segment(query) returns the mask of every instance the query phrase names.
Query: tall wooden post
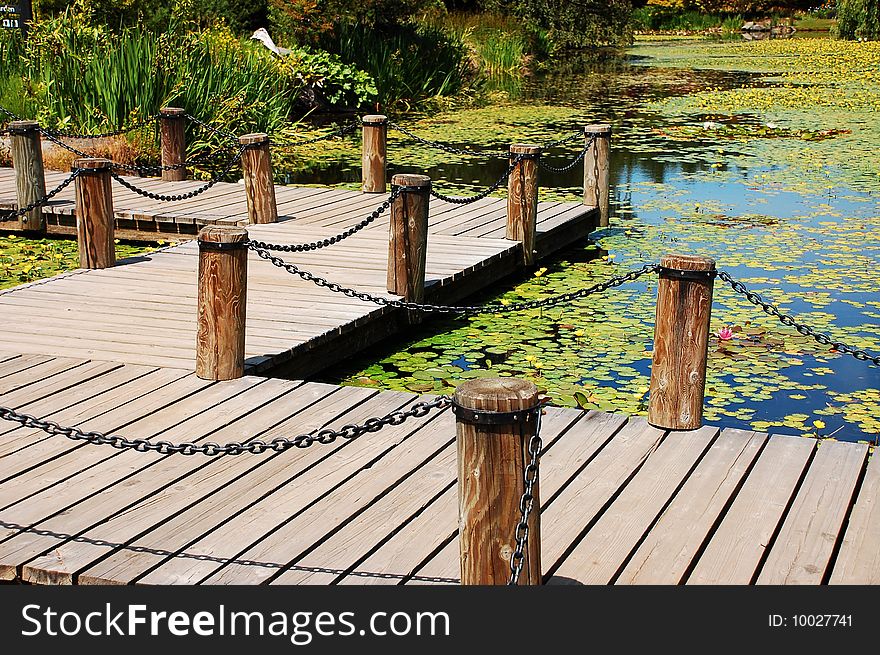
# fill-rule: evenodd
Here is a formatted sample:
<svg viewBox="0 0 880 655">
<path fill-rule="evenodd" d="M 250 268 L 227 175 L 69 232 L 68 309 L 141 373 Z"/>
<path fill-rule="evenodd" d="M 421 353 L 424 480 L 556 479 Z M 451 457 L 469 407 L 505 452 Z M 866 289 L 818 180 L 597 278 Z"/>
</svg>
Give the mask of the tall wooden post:
<svg viewBox="0 0 880 655">
<path fill-rule="evenodd" d="M 200 230 L 198 237 L 199 250 L 198 297 L 198 322 L 196 350 L 196 374 L 199 378 L 211 380 L 227 380 L 242 377 L 244 372 L 247 281 L 247 230 L 240 227 L 206 226 Z"/>
<path fill-rule="evenodd" d="M 402 192 L 391 205 L 387 280 L 387 291 L 401 296 L 408 302 L 421 303 L 424 297 L 428 217 L 431 181 L 428 176 L 412 174 L 398 174 L 392 177 L 392 185 L 402 187 Z"/>
<path fill-rule="evenodd" d="M 239 137 L 240 145 L 249 146 L 244 152 L 242 158 L 243 174 L 248 208 L 249 222 L 253 224 L 276 223 L 278 217 L 270 149 L 270 144 L 268 135 L 264 133 L 255 133 Z"/>
<path fill-rule="evenodd" d="M 362 118 L 362 191 L 366 193 L 386 193 L 387 139 L 387 117 L 383 115 L 367 115 Z"/>
<path fill-rule="evenodd" d="M 454 397 L 457 425 L 460 562 L 462 585 L 506 585 L 510 578 L 510 560 L 516 546 L 515 531 L 521 517 L 520 504 L 525 487 L 524 470 L 530 461 L 529 444 L 537 429 L 537 413 L 531 410 L 538 405 L 538 389 L 533 383 L 515 378 L 480 378 L 465 382 L 457 388 Z M 532 490 L 534 500 L 528 522 L 529 532 L 519 585 L 541 585 L 540 530 L 540 501 L 537 481 Z"/>
<path fill-rule="evenodd" d="M 600 212 L 599 227 L 605 227 L 609 225 L 610 163 L 610 146 L 612 127 L 607 124 L 585 126 L 585 137 L 587 141 L 595 137 L 593 145 L 587 152 L 584 158 L 584 204 L 598 207 Z"/>
<path fill-rule="evenodd" d="M 707 362 L 709 330 L 715 267 L 715 261 L 706 257 L 684 255 L 667 255 L 662 258 L 656 310 L 653 362 L 651 376 L 648 422 L 657 427 L 676 430 L 689 430 L 701 427 Z"/>
<path fill-rule="evenodd" d="M 73 164 L 73 169 L 81 169 L 75 181 L 75 207 L 80 268 L 99 269 L 115 266 L 115 223 L 111 184 L 112 161 L 100 158 L 76 159 Z"/>
<path fill-rule="evenodd" d="M 18 207 L 23 208 L 44 197 L 46 192 L 40 133 L 38 129 L 38 123 L 34 121 L 12 121 L 8 126 L 11 143 L 11 151 L 13 166 L 15 171 Z M 46 226 L 42 207 L 37 207 L 18 217 L 18 229 L 34 232 L 45 232 Z"/>
<path fill-rule="evenodd" d="M 160 112 L 161 162 L 162 166 L 175 166 L 183 163 L 186 159 L 185 127 L 184 108 L 163 107 Z M 182 181 L 187 179 L 187 172 L 184 166 L 175 169 L 162 171 L 162 181 Z"/>
<path fill-rule="evenodd" d="M 535 246 L 538 194 L 538 168 L 537 159 L 541 152 L 540 146 L 525 144 L 512 144 L 510 148 L 510 163 L 512 164 L 518 155 L 528 156 L 518 163 L 508 178 L 508 193 L 506 238 L 522 242 L 523 260 L 526 267 L 535 264 L 537 254 Z"/>
</svg>

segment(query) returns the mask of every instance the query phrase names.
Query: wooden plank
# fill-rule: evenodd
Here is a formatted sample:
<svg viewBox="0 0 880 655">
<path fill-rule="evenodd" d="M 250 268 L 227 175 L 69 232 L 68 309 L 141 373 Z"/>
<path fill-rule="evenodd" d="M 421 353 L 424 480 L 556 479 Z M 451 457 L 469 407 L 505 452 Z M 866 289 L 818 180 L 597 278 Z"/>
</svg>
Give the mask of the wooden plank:
<svg viewBox="0 0 880 655">
<path fill-rule="evenodd" d="M 757 584 L 818 584 L 822 582 L 838 538 L 843 530 L 843 522 L 851 505 L 856 485 L 865 464 L 869 446 L 865 444 L 854 444 L 845 442 L 825 441 L 820 444 L 802 484 L 757 579 Z"/>
<path fill-rule="evenodd" d="M 749 584 L 753 579 L 764 553 L 784 514 L 816 445 L 816 440 L 776 435 L 771 437 L 734 501 L 724 516 L 685 582 L 689 584 Z"/>
<path fill-rule="evenodd" d="M 718 435 L 718 429 L 705 426 L 699 429 L 687 432 L 673 432 L 663 442 L 656 451 L 652 452 L 638 472 L 573 549 L 552 572 L 551 582 L 575 581 L 582 584 L 607 584 L 611 582 L 657 518 L 667 502 L 671 499 L 690 472 Z"/>
<path fill-rule="evenodd" d="M 50 397 L 77 385 L 88 382 L 95 378 L 121 367 L 120 364 L 108 362 L 86 362 L 79 366 L 72 367 L 43 379 L 34 379 L 0 396 L 0 400 L 6 405 L 15 408 L 24 407 L 40 399 Z"/>
<path fill-rule="evenodd" d="M 679 584 L 727 504 L 735 492 L 766 441 L 765 434 L 726 428 L 712 446 L 646 537 L 615 582 L 617 584 Z"/>
<path fill-rule="evenodd" d="M 871 458 L 848 522 L 844 536 L 830 579 L 830 584 L 880 584 L 880 509 L 880 459 L 875 452 Z"/>
</svg>

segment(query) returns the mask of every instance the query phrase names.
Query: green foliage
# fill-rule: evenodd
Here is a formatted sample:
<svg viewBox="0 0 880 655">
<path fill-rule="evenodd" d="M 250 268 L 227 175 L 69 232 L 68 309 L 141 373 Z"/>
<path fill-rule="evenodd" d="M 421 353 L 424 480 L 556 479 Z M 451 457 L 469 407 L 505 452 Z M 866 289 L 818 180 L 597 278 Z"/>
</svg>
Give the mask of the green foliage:
<svg viewBox="0 0 880 655">
<path fill-rule="evenodd" d="M 640 31 L 673 31 L 702 32 L 706 31 L 739 32 L 744 21 L 741 15 L 709 14 L 694 10 L 684 10 L 652 5 L 648 5 L 633 10 L 632 19 L 634 29 Z"/>
<path fill-rule="evenodd" d="M 393 28 L 342 23 L 336 26 L 332 34 L 325 36 L 322 45 L 328 50 L 339 53 L 343 61 L 353 64 L 370 74 L 375 81 L 380 105 L 385 110 L 397 109 L 407 110 L 438 96 L 453 96 L 462 91 L 471 79 L 466 46 L 457 38 L 446 34 L 439 28 L 426 24 L 397 26 Z"/>
<path fill-rule="evenodd" d="M 840 38 L 854 40 L 880 40 L 880 7 L 876 0 L 838 0 L 837 13 L 838 20 L 837 33 Z"/>
<path fill-rule="evenodd" d="M 301 81 L 310 92 L 310 100 L 312 104 L 327 104 L 337 107 L 359 108 L 371 104 L 376 100 L 378 93 L 375 83 L 369 74 L 352 65 L 344 63 L 340 57 L 321 50 L 313 50 L 306 48 L 295 48 L 281 61 L 281 69 L 288 78 Z"/>
<path fill-rule="evenodd" d="M 550 39 L 557 48 L 566 49 L 606 45 L 621 45 L 631 42 L 632 34 L 630 19 L 632 9 L 631 0 L 583 0 L 579 2 L 572 2 L 568 0 L 522 0 L 510 4 L 508 10 L 536 26 L 548 30 Z"/>
</svg>

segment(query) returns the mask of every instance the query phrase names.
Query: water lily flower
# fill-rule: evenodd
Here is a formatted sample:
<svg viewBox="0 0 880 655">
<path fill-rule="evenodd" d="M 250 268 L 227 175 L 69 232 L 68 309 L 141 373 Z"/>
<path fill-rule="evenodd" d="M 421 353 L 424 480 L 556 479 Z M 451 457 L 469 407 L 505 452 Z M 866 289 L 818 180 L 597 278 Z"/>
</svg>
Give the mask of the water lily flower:
<svg viewBox="0 0 880 655">
<path fill-rule="evenodd" d="M 733 330 L 729 327 L 725 326 L 719 330 L 716 334 L 717 338 L 722 341 L 733 340 L 734 334 Z"/>
</svg>

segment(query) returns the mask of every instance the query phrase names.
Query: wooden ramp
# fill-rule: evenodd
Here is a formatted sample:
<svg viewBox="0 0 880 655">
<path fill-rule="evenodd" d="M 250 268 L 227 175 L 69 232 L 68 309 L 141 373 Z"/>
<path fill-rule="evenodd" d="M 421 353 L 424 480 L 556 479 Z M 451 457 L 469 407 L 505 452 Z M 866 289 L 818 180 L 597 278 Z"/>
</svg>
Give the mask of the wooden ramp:
<svg viewBox="0 0 880 655">
<path fill-rule="evenodd" d="M 0 293 L 0 343 L 14 352 L 64 356 L 193 370 L 195 354 L 198 249 L 193 241 L 160 252 L 124 261 L 112 269 L 74 272 Z M 251 253 L 249 260 L 246 365 L 251 373 L 285 365 L 285 375 L 304 377 L 346 358 L 406 327 L 403 313 L 320 288 L 271 265 Z M 521 244 L 505 239 L 506 200 L 491 198 L 464 207 L 435 201 L 431 209 L 426 271 L 426 302 L 456 302 L 521 268 Z M 318 241 L 339 233 L 363 220 L 386 196 L 328 189 L 278 187 L 279 212 L 286 213 L 282 223 L 249 226 L 250 238 L 284 244 Z M 389 225 L 387 213 L 361 232 L 327 249 L 294 255 L 284 254 L 285 259 L 330 280 L 371 294 L 394 298 L 385 291 Z M 587 235 L 594 227 L 597 210 L 578 203 L 540 203 L 538 219 L 537 249 L 541 258 Z M 189 219 L 217 223 L 239 223 L 245 215 L 243 188 L 236 184 L 218 185 L 198 199 L 211 209 L 190 211 Z M 155 203 L 182 221 L 188 203 Z M 131 203 L 148 201 L 114 185 Z M 164 183 L 152 179 L 151 184 L 185 188 L 188 183 Z M 159 218 L 152 208 L 144 213 Z"/>
<path fill-rule="evenodd" d="M 434 413 L 353 440 L 280 453 L 213 458 L 123 451 L 80 443 L 0 422 L 0 579 L 53 584 L 454 584 L 458 577 L 455 429 L 451 412 Z M 867 446 L 705 427 L 689 433 L 668 433 L 624 416 L 551 407 L 543 423 L 544 453 L 541 464 L 543 560 L 546 578 L 551 584 L 759 584 L 880 583 L 880 461 L 868 458 Z M 40 355 L 0 353 L 0 405 L 67 424 L 135 438 L 224 442 L 291 436 L 326 426 L 339 427 L 408 406 L 419 399 L 410 394 L 250 376 L 230 382 L 206 383 L 185 370 Z"/>
</svg>

